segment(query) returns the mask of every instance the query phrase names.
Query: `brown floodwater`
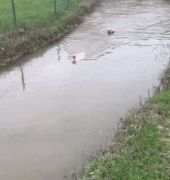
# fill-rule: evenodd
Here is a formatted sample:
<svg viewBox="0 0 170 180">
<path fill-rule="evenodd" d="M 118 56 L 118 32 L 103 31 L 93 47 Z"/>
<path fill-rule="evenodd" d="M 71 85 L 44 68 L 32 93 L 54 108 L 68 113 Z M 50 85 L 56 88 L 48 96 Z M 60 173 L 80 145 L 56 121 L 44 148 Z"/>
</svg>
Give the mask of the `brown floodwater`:
<svg viewBox="0 0 170 180">
<path fill-rule="evenodd" d="M 91 14 L 85 17 L 84 22 L 79 26 L 70 34 L 59 42 L 42 49 L 23 58 L 13 66 L 2 69 L 0 73 L 0 180 L 54 180 L 71 179 L 71 173 L 84 163 L 93 151 L 94 152 L 106 142 L 109 138 L 113 136 L 120 116 L 124 116 L 130 108 L 139 106 L 139 95 L 143 100 L 148 97 L 148 90 L 159 84 L 158 78 L 169 62 L 170 46 L 170 1 L 160 0 L 155 1 L 149 0 L 145 1 L 139 0 L 127 0 L 117 1 L 103 0 L 100 6 Z M 72 54 L 76 54 L 80 52 L 86 52 L 86 59 L 73 64 L 71 60 Z M 110 36 L 106 33 L 108 28 L 115 28 L 115 34 Z"/>
</svg>

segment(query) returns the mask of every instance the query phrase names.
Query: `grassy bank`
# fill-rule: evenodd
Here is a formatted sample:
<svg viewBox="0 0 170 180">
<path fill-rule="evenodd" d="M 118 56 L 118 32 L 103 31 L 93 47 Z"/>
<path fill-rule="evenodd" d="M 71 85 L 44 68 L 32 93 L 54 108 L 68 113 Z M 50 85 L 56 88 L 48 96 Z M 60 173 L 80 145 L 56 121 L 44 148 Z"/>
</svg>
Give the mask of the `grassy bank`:
<svg viewBox="0 0 170 180">
<path fill-rule="evenodd" d="M 62 0 L 56 0 L 57 4 L 56 9 L 57 14 L 54 13 L 54 6 L 51 2 L 44 0 L 41 1 L 37 0 L 29 0 L 23 3 L 23 1 L 19 0 L 15 1 L 16 5 L 17 29 L 13 28 L 13 19 L 11 11 L 11 1 L 0 0 L 0 9 L 3 8 L 3 11 L 0 11 L 0 18 L 1 16 L 0 25 L 1 25 L 0 32 L 0 67 L 14 62 L 25 55 L 38 49 L 41 47 L 58 40 L 73 29 L 76 25 L 83 21 L 83 17 L 88 13 L 92 12 L 95 7 L 100 3 L 100 0 Z M 3 12 L 8 12 L 4 16 Z"/>
<path fill-rule="evenodd" d="M 105 150 L 104 155 L 102 155 L 87 164 L 85 170 L 85 175 L 83 179 L 86 180 L 90 179 L 97 180 L 139 180 L 143 179 L 152 180 L 166 180 L 170 179 L 170 84 L 169 86 L 170 78 L 170 66 L 166 71 L 164 76 L 161 80 L 160 86 L 156 89 L 155 94 L 152 98 L 150 98 L 142 108 L 136 112 L 132 114 L 123 121 L 121 128 L 120 128 L 107 149 Z M 165 89 L 160 92 L 160 88 Z"/>
</svg>

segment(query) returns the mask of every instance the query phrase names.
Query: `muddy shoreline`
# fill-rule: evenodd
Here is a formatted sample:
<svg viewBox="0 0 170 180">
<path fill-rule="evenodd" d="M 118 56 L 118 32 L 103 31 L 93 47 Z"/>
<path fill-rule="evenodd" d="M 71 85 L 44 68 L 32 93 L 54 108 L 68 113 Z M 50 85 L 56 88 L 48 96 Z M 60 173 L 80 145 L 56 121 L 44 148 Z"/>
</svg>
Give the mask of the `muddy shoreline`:
<svg viewBox="0 0 170 180">
<path fill-rule="evenodd" d="M 15 39 L 11 42 L 13 43 L 8 43 L 3 47 L 0 46 L 0 66 L 1 68 L 8 65 L 15 63 L 18 60 L 26 55 L 31 53 L 51 43 L 57 42 L 59 40 L 66 35 L 73 31 L 76 26 L 82 22 L 83 22 L 85 16 L 93 11 L 100 4 L 101 0 L 91 0 L 93 1 L 83 3 L 83 8 L 82 8 L 77 11 L 76 11 L 69 16 L 66 20 L 67 21 L 67 25 L 62 25 L 57 33 L 52 33 L 48 35 L 44 35 L 43 33 L 39 33 L 38 35 L 34 35 L 32 36 L 22 32 L 22 28 L 19 29 L 14 31 L 15 37 Z"/>
</svg>

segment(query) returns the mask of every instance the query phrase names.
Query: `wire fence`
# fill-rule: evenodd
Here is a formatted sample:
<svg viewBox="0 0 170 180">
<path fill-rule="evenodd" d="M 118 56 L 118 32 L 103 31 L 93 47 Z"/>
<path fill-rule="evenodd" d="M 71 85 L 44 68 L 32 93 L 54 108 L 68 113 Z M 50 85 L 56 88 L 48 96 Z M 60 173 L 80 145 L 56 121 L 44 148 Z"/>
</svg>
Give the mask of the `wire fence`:
<svg viewBox="0 0 170 180">
<path fill-rule="evenodd" d="M 9 28 L 13 28 L 22 27 L 29 24 L 34 24 L 48 20 L 53 17 L 53 16 L 58 14 L 59 15 L 63 10 L 67 8 L 73 3 L 77 1 L 78 0 L 23 0 L 0 0 L 0 30 L 4 30 Z"/>
</svg>

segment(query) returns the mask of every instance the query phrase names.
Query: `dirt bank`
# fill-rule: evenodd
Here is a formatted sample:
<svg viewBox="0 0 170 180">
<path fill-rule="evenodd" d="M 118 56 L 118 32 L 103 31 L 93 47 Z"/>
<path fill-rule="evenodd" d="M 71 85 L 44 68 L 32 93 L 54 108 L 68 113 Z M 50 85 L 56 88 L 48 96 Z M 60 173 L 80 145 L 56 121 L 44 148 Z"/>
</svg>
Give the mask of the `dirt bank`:
<svg viewBox="0 0 170 180">
<path fill-rule="evenodd" d="M 7 40 L 3 39 L 0 43 L 0 67 L 1 67 L 14 63 L 25 55 L 35 51 L 41 48 L 42 47 L 54 42 L 58 41 L 60 38 L 69 33 L 80 23 L 83 21 L 85 15 L 89 14 L 90 13 L 100 4 L 101 0 L 92 0 L 84 2 L 80 5 L 80 8 L 71 13 L 66 17 L 62 17 L 58 19 L 61 23 L 61 25 L 55 29 L 58 29 L 55 31 L 48 31 L 48 26 L 43 29 L 39 28 L 39 30 L 37 29 L 30 30 L 31 26 L 30 28 L 27 27 L 19 28 L 10 32 L 7 32 L 7 36 L 8 36 Z M 1 39 L 3 38 L 2 36 Z"/>
</svg>

